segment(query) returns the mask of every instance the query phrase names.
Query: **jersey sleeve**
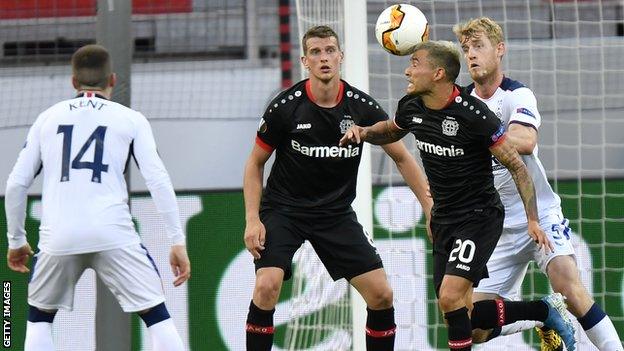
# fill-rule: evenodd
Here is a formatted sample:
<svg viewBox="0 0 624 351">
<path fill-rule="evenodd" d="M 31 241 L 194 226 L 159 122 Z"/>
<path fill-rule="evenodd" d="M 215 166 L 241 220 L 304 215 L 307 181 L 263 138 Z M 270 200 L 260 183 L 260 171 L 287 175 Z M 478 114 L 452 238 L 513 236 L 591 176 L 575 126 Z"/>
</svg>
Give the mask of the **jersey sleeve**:
<svg viewBox="0 0 624 351">
<path fill-rule="evenodd" d="M 526 88 L 520 88 L 513 91 L 509 96 L 508 101 L 510 113 L 509 124 L 516 123 L 533 128 L 537 130 L 541 124 L 541 117 L 538 111 L 536 97 L 530 89 Z"/>
<path fill-rule="evenodd" d="M 185 236 L 183 232 L 179 215 L 179 210 L 174 190 L 168 173 L 157 151 L 150 124 L 144 116 L 137 113 L 136 124 L 136 134 L 133 144 L 133 150 L 135 159 L 158 211 L 163 217 L 165 224 L 165 229 L 168 237 L 172 240 L 173 244 L 185 244 Z"/>
<path fill-rule="evenodd" d="M 41 145 L 40 136 L 41 127 L 44 117 L 40 116 L 30 128 L 26 141 L 8 178 L 8 184 L 11 183 L 18 184 L 29 188 L 42 166 L 40 146 Z"/>
<path fill-rule="evenodd" d="M 361 101 L 362 109 L 362 116 L 366 116 L 359 122 L 360 126 L 364 127 L 371 126 L 377 123 L 377 122 L 384 121 L 389 119 L 388 115 L 384 109 L 380 106 L 378 102 L 371 97 L 367 95 L 364 97 L 364 101 Z"/>
<path fill-rule="evenodd" d="M 268 106 L 260 121 L 256 135 L 256 144 L 269 153 L 273 151 L 280 143 L 283 137 L 285 129 L 283 116 L 284 112 L 284 106 L 277 105 L 274 101 L 279 100 L 279 96 Z"/>
<path fill-rule="evenodd" d="M 409 96 L 404 96 L 398 103 L 397 111 L 396 111 L 394 119 L 394 124 L 400 129 L 404 130 L 408 130 L 411 119 L 407 117 L 414 114 L 413 108 L 407 103 L 409 100 Z"/>
<path fill-rule="evenodd" d="M 40 146 L 40 133 L 43 117 L 40 115 L 30 129 L 25 143 L 23 148 L 20 152 L 18 158 L 14 167 L 8 178 L 5 193 L 5 211 L 7 222 L 7 233 L 8 245 L 10 249 L 17 249 L 27 243 L 25 225 L 27 205 L 27 191 L 36 176 L 39 172 L 42 166 Z"/>
<path fill-rule="evenodd" d="M 471 129 L 476 139 L 483 142 L 488 147 L 493 146 L 503 140 L 506 129 L 503 123 L 493 112 L 489 110 L 485 104 L 479 101 L 478 104 L 480 107 L 480 114 L 475 116 L 473 125 Z"/>
</svg>

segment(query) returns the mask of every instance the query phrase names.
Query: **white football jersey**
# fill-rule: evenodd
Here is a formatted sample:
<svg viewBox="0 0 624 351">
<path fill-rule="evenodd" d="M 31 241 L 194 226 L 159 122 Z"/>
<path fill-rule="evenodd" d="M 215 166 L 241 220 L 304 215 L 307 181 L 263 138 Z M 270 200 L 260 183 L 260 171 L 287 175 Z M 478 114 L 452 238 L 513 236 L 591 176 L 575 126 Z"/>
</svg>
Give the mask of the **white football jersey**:
<svg viewBox="0 0 624 351">
<path fill-rule="evenodd" d="M 484 102 L 507 126 L 512 123 L 518 123 L 538 130 L 541 123 L 541 117 L 538 111 L 536 99 L 532 91 L 520 82 L 504 77 L 503 81 L 494 94 L 488 99 L 483 99 L 477 95 L 473 85 L 469 86 L 472 95 Z M 527 220 L 523 203 L 510 172 L 492 156 L 495 187 L 499 192 L 502 203 L 505 207 L 505 215 L 504 228 L 526 226 Z M 552 189 L 547 179 L 545 171 L 538 157 L 538 150 L 537 145 L 531 155 L 520 155 L 526 165 L 534 183 L 537 199 L 538 211 L 540 218 L 553 214 L 561 213 L 560 198 Z"/>
<path fill-rule="evenodd" d="M 139 243 L 141 239 L 136 232 L 128 206 L 128 194 L 124 177 L 124 172 L 130 161 L 130 157 L 134 156 L 159 212 L 165 216 L 168 235 L 177 243 L 183 242 L 184 238 L 179 220 L 177 204 L 169 176 L 157 152 L 150 125 L 146 118 L 140 113 L 88 91 L 75 98 L 57 103 L 39 115 L 29 132 L 27 140 L 9 177 L 8 184 L 15 183 L 28 188 L 38 173 L 43 171 L 42 212 L 40 230 L 39 249 L 53 255 L 75 254 L 107 250 Z M 21 230 L 8 228 L 17 232 Z"/>
</svg>

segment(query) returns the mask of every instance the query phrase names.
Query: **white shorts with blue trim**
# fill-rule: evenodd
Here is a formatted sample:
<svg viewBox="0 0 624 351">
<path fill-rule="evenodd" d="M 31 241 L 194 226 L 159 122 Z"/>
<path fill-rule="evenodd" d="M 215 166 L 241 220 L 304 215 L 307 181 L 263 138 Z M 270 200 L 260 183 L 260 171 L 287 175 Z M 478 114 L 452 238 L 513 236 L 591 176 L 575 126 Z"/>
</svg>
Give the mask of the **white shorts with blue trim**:
<svg viewBox="0 0 624 351">
<path fill-rule="evenodd" d="M 530 262 L 535 261 L 541 271 L 545 273 L 549 262 L 557 256 L 571 256 L 575 259 L 575 252 L 570 238 L 571 232 L 569 221 L 559 214 L 551 214 L 540 219 L 540 225 L 550 240 L 554 248 L 554 252 L 540 250 L 537 245 L 529 235 L 527 227 L 505 228 L 492 255 L 487 264 L 489 278 L 482 279 L 478 286 L 474 288 L 475 292 L 496 294 L 507 300 L 521 300 L 521 285 Z"/>
<path fill-rule="evenodd" d="M 114 295 L 125 312 L 138 312 L 155 306 L 165 301 L 163 290 L 162 281 L 155 265 L 146 248 L 140 244 L 125 247 L 92 253 L 64 255 L 51 255 L 41 251 L 34 256 L 31 277 L 28 287 L 28 303 L 37 308 L 47 310 L 53 310 L 62 309 L 71 311 L 73 307 L 74 293 L 76 284 L 86 269 L 91 268 L 104 283 Z"/>
</svg>

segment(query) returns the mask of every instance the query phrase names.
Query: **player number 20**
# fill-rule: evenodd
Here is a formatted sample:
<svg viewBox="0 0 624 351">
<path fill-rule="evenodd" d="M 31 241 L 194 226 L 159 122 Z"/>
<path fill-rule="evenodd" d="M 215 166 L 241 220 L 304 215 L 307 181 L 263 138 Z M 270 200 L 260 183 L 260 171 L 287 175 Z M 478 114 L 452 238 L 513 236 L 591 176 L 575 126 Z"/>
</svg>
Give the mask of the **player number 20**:
<svg viewBox="0 0 624 351">
<path fill-rule="evenodd" d="M 454 262 L 458 257 L 460 261 L 464 263 L 469 263 L 473 260 L 475 251 L 475 243 L 471 240 L 466 240 L 462 241 L 461 239 L 457 239 L 453 249 L 450 253 L 449 258 L 449 262 Z"/>
</svg>

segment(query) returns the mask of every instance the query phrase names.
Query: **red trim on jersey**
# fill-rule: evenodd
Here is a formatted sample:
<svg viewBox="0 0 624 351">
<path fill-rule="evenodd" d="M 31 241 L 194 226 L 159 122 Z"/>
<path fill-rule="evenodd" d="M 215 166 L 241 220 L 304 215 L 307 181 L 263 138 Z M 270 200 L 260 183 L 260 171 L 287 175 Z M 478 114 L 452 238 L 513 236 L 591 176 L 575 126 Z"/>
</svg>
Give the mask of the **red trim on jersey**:
<svg viewBox="0 0 624 351">
<path fill-rule="evenodd" d="M 264 150 L 270 153 L 274 152 L 274 148 L 268 144 L 263 141 L 260 137 L 256 136 L 255 143 L 256 141 L 256 145 L 257 145 Z"/>
<path fill-rule="evenodd" d="M 492 145 L 489 146 L 492 147 L 493 147 L 497 145 L 503 141 L 506 137 L 506 133 L 504 134 L 495 141 Z"/>
<path fill-rule="evenodd" d="M 468 339 L 453 341 L 449 340 L 448 343 L 449 348 L 452 349 L 460 349 L 465 348 L 471 345 L 472 345 L 472 338 L 468 338 Z"/>
<path fill-rule="evenodd" d="M 311 101 L 315 103 L 315 99 L 312 93 L 311 88 L 311 82 L 309 79 L 307 82 L 306 80 L 305 87 L 306 93 L 308 97 Z"/>
<path fill-rule="evenodd" d="M 308 97 L 312 102 L 316 104 L 316 100 L 312 92 L 311 87 L 311 82 L 309 79 L 305 84 L 306 93 Z M 342 101 L 344 93 L 344 82 L 340 80 L 339 91 L 335 101 L 337 105 L 338 104 Z"/>
<path fill-rule="evenodd" d="M 93 97 L 93 93 L 91 92 L 87 92 L 89 91 L 85 92 L 85 97 L 89 97 L 87 98 Z"/>
<path fill-rule="evenodd" d="M 498 326 L 501 326 L 505 325 L 505 321 L 506 317 L 505 312 L 505 308 L 504 301 L 501 299 L 495 299 L 496 308 L 497 312 L 497 322 Z"/>
<path fill-rule="evenodd" d="M 453 86 L 453 90 L 445 105 L 442 109 L 448 108 L 456 97 L 459 96 L 460 92 L 457 86 Z"/>
<path fill-rule="evenodd" d="M 367 327 L 366 328 L 366 335 L 375 338 L 381 338 L 390 337 L 396 334 L 396 327 L 383 331 L 374 330 Z"/>
<path fill-rule="evenodd" d="M 344 82 L 340 81 L 340 83 L 338 95 L 336 99 L 336 103 L 338 104 L 342 101 L 344 93 Z"/>
<path fill-rule="evenodd" d="M 257 334 L 274 334 L 274 329 L 276 329 L 272 326 L 260 326 L 248 323 L 246 325 L 246 331 L 249 332 Z"/>
</svg>

